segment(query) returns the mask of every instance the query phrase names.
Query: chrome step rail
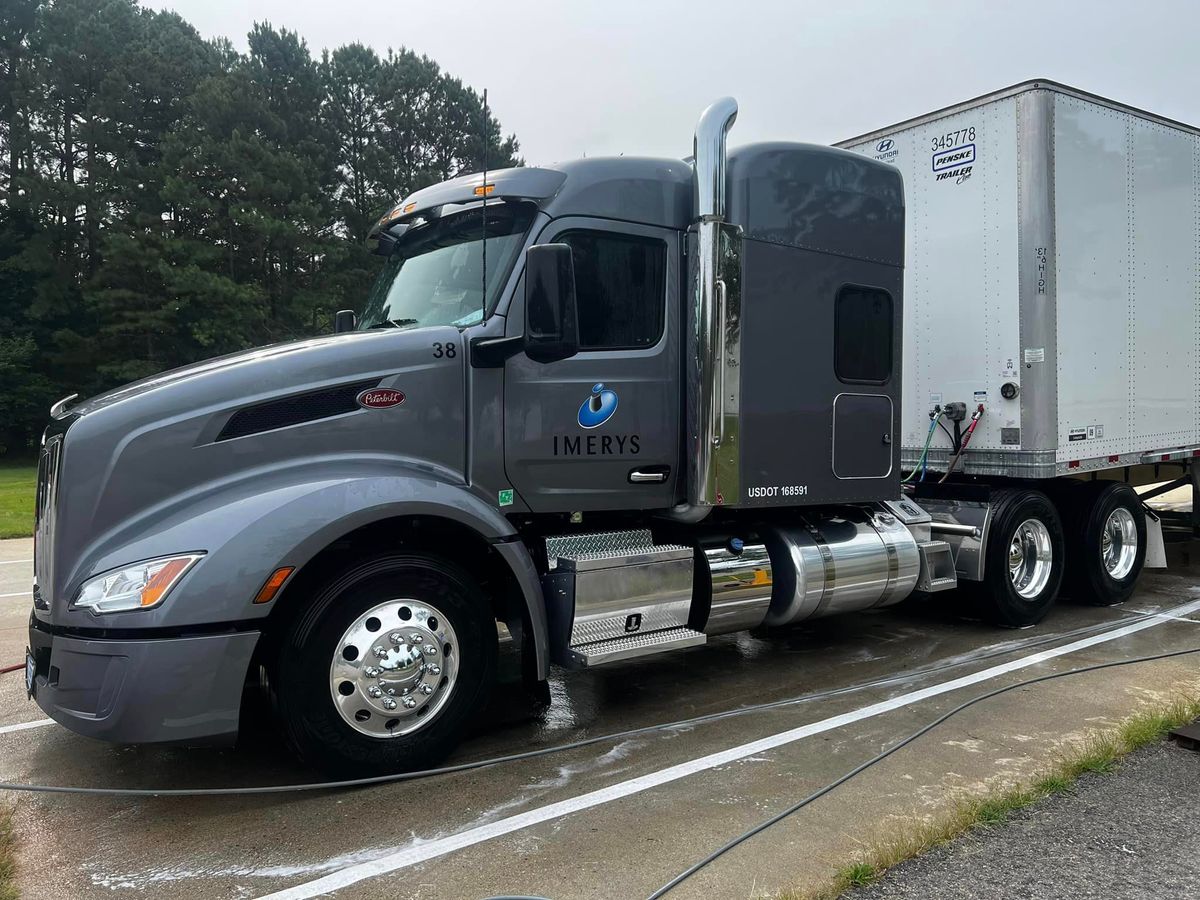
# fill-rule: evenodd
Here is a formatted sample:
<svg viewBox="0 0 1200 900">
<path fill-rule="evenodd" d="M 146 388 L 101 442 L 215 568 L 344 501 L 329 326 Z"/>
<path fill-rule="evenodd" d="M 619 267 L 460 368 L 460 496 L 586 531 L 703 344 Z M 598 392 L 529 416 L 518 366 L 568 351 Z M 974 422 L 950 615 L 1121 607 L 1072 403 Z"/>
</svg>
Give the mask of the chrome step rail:
<svg viewBox="0 0 1200 900">
<path fill-rule="evenodd" d="M 705 642 L 705 635 L 687 628 L 692 605 L 695 559 L 692 547 L 673 544 L 655 544 L 649 528 L 628 531 L 550 536 L 545 543 L 549 570 L 543 578 L 553 661 L 568 666 L 589 666 Z"/>
<path fill-rule="evenodd" d="M 607 663 L 660 653 L 665 651 L 706 644 L 707 635 L 684 626 L 652 632 L 633 634 L 627 636 L 572 646 L 569 652 L 573 663 L 580 667 L 592 667 Z"/>
</svg>

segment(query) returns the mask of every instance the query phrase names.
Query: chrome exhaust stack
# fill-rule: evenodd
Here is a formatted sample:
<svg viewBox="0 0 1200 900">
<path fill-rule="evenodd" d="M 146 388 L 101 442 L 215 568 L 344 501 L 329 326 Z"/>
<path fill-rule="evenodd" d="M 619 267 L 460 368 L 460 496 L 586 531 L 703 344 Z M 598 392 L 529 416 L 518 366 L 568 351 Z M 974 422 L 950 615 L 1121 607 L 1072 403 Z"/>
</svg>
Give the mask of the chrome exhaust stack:
<svg viewBox="0 0 1200 900">
<path fill-rule="evenodd" d="M 735 405 L 739 387 L 728 379 L 732 369 L 736 378 L 737 355 L 740 348 L 740 334 L 729 334 L 725 324 L 730 320 L 731 304 L 740 304 L 740 297 L 723 276 L 723 266 L 736 264 L 739 247 L 730 244 L 725 232 L 727 176 L 727 136 L 737 117 L 738 107 L 734 98 L 722 97 L 703 111 L 695 131 L 693 176 L 697 251 L 693 273 L 693 300 L 689 330 L 688 381 L 688 429 L 692 444 L 688 484 L 688 504 L 695 509 L 736 502 L 739 498 L 736 448 L 732 448 L 732 429 L 727 429 L 730 399 Z"/>
</svg>

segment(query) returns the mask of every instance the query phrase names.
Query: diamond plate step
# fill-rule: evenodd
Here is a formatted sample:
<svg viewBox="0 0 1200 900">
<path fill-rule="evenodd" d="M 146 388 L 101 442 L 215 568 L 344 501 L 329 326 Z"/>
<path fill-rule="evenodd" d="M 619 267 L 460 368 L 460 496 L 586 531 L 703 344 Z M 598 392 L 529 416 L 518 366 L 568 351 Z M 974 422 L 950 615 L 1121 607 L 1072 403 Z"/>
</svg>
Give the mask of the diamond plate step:
<svg viewBox="0 0 1200 900">
<path fill-rule="evenodd" d="M 948 542 L 940 540 L 932 540 L 917 543 L 920 559 L 920 572 L 915 590 L 927 593 L 933 593 L 952 589 L 957 586 L 957 576 L 951 548 Z"/>
<path fill-rule="evenodd" d="M 705 644 L 707 637 L 704 633 L 685 627 L 679 627 L 659 631 L 637 634 L 570 647 L 570 655 L 573 662 L 579 667 L 592 667 L 619 660 L 629 659 L 675 649 Z"/>
</svg>

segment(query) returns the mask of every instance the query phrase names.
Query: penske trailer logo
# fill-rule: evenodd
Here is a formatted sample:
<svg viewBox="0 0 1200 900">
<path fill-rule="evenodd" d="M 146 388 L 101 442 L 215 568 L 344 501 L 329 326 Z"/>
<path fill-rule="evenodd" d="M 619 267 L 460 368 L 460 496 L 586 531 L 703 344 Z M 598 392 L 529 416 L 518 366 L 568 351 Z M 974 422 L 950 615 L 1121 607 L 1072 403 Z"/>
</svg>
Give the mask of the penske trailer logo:
<svg viewBox="0 0 1200 900">
<path fill-rule="evenodd" d="M 933 153 L 931 163 L 938 182 L 952 179 L 960 183 L 970 176 L 976 157 L 976 145 L 972 143 Z"/>
</svg>

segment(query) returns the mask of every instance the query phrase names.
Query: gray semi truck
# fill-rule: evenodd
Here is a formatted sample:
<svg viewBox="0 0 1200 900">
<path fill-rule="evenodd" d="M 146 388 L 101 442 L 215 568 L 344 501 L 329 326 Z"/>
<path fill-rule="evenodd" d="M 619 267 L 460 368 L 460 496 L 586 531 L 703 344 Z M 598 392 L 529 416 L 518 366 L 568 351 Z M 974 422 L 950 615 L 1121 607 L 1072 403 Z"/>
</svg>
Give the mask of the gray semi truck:
<svg viewBox="0 0 1200 900">
<path fill-rule="evenodd" d="M 923 446 L 902 465 L 901 372 L 924 365 L 905 352 L 905 188 L 899 167 L 864 152 L 788 142 L 725 148 L 738 107 L 724 98 L 702 114 L 691 160 L 621 157 L 465 176 L 415 192 L 382 218 L 372 236 L 384 268 L 360 315 L 339 314 L 336 334 L 238 353 L 165 373 L 83 402 L 56 404 L 40 455 L 27 689 L 49 716 L 78 733 L 119 743 L 232 741 L 249 685 L 267 690 L 286 738 L 303 758 L 326 770 L 363 774 L 423 767 L 450 752 L 493 693 L 499 644 L 511 640 L 527 684 L 544 684 L 552 665 L 587 668 L 701 645 L 714 635 L 893 605 L 913 594 L 958 590 L 964 604 L 1006 627 L 1039 622 L 1064 586 L 1091 603 L 1118 603 L 1129 595 L 1147 554 L 1147 518 L 1127 483 L 1059 477 L 1072 471 L 997 471 L 995 454 L 974 457 L 968 443 L 978 424 L 1040 401 L 1036 380 L 1016 394 L 1024 369 L 986 373 L 985 394 L 951 383 L 935 402 L 913 404 Z"/>
</svg>

